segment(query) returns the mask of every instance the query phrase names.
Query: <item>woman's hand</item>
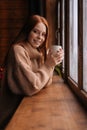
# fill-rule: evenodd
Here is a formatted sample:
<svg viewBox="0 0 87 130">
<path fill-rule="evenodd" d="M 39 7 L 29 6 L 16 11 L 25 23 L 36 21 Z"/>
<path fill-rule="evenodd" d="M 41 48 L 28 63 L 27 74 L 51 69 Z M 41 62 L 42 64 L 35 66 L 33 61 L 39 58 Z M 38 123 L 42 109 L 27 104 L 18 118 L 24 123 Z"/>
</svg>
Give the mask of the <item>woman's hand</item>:
<svg viewBox="0 0 87 130">
<path fill-rule="evenodd" d="M 46 64 L 46 65 L 50 67 L 54 67 L 62 62 L 62 61 L 64 57 L 64 52 L 62 48 L 60 48 L 59 51 L 58 51 L 54 53 L 50 52 L 52 51 L 50 49 L 47 55 Z"/>
</svg>

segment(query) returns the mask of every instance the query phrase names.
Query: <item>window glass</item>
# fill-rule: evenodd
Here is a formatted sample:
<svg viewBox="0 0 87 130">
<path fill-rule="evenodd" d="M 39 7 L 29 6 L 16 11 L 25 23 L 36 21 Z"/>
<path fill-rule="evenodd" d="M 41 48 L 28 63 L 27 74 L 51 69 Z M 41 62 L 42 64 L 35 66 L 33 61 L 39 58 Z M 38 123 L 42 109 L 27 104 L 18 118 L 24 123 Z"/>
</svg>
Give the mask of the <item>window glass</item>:
<svg viewBox="0 0 87 130">
<path fill-rule="evenodd" d="M 83 88 L 87 93 L 87 0 L 83 0 Z"/>
<path fill-rule="evenodd" d="M 76 82 L 78 82 L 78 16 L 77 18 L 78 14 L 78 5 L 77 7 L 78 3 L 77 2 L 79 1 L 76 0 L 70 0 L 69 11 L 70 9 L 69 20 L 69 24 L 70 22 L 69 29 L 69 76 Z"/>
<path fill-rule="evenodd" d="M 62 20 L 63 20 L 62 29 L 62 42 L 63 50 L 65 48 L 64 44 L 65 38 L 64 40 L 65 36 L 64 34 L 65 32 L 65 24 L 64 26 L 65 16 L 64 18 L 65 14 L 65 9 L 64 11 L 65 4 L 65 0 L 61 1 L 63 2 L 62 5 L 63 3 L 62 8 L 62 17 L 63 15 Z M 64 64 L 65 60 L 63 60 L 62 69 L 63 67 L 63 73 L 64 71 L 65 67 L 64 69 Z"/>
<path fill-rule="evenodd" d="M 57 15 L 58 19 L 58 31 L 57 36 L 58 34 L 57 38 L 58 36 L 58 45 L 60 45 L 60 0 L 58 2 L 58 13 L 57 11 L 58 17 Z"/>
<path fill-rule="evenodd" d="M 62 45 L 63 50 L 65 46 L 64 47 L 64 42 L 65 38 L 64 40 L 65 37 L 64 32 L 65 34 L 64 30 L 65 32 L 65 24 L 64 26 L 65 18 L 65 9 L 64 11 L 65 4 L 65 0 L 60 1 L 62 0 L 58 0 L 58 12 L 57 13 L 58 17 L 57 15 L 58 19 L 58 30 L 57 34 L 58 40 L 58 45 Z M 62 71 L 64 74 L 64 62 L 65 62 L 63 59 L 62 66 Z M 61 6 L 60 7 L 60 5 L 61 5 Z M 61 22 L 60 23 L 60 21 L 61 21 Z"/>
</svg>

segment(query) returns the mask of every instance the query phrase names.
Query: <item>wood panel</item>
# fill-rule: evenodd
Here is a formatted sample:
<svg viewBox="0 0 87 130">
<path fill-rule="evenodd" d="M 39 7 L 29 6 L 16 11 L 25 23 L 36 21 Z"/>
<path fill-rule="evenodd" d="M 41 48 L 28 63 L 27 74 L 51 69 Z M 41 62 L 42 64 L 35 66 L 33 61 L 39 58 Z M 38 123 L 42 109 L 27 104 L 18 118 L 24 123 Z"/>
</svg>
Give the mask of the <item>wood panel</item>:
<svg viewBox="0 0 87 130">
<path fill-rule="evenodd" d="M 57 20 L 56 22 L 57 16 L 57 9 L 56 11 L 57 7 L 57 1 L 55 0 L 47 0 L 46 3 L 46 17 L 48 21 L 49 25 L 49 47 L 51 44 L 55 44 L 55 34 L 57 23 L 56 25 Z"/>
<path fill-rule="evenodd" d="M 0 0 L 0 50 L 2 57 L 0 59 L 0 66 L 3 63 L 4 57 L 7 51 L 9 47 L 9 43 L 11 43 L 11 42 L 15 37 L 18 33 L 20 29 L 26 20 L 27 16 L 28 18 L 29 12 L 29 0 L 15 0 L 11 1 L 7 0 Z M 46 15 L 49 25 L 50 29 L 49 38 L 49 45 L 54 44 L 55 44 L 55 39 L 56 23 L 56 17 L 57 17 L 56 13 L 56 9 L 57 3 L 56 5 L 56 0 L 47 0 L 46 3 Z M 6 49 L 6 52 L 5 51 Z"/>
<path fill-rule="evenodd" d="M 1 56 L 0 61 L 0 65 L 2 64 L 5 56 L 10 44 L 14 39 L 17 35 L 20 30 L 20 29 L 23 25 L 27 18 L 29 14 L 29 1 L 27 0 L 15 0 L 11 1 L 7 0 L 0 0 L 0 58 Z"/>
<path fill-rule="evenodd" d="M 12 10 L 19 8 L 17 9 L 21 8 L 24 9 L 25 7 L 25 10 L 27 6 L 28 9 L 28 0 L 9 0 L 11 1 L 7 0 L 0 0 L 0 10 L 5 10 L 8 9 L 6 10 L 14 9 Z M 26 6 L 24 6 L 25 4 Z"/>
</svg>

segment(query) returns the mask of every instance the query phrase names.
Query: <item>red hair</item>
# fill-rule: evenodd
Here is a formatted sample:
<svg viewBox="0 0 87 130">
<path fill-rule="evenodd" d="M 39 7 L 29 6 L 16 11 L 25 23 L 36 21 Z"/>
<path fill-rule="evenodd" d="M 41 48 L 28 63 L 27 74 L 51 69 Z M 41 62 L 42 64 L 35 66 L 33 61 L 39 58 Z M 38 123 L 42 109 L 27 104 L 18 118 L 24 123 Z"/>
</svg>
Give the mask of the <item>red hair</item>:
<svg viewBox="0 0 87 130">
<path fill-rule="evenodd" d="M 29 19 L 23 27 L 21 31 L 17 37 L 15 41 L 15 43 L 21 43 L 19 42 L 23 41 L 21 42 L 26 41 L 27 43 L 29 34 L 30 33 L 32 29 L 37 25 L 35 24 L 42 23 L 46 26 L 46 37 L 44 43 L 38 48 L 41 52 L 42 50 L 43 55 L 44 53 L 44 57 L 46 60 L 46 52 L 48 45 L 48 41 L 49 29 L 47 20 L 43 17 L 38 15 L 33 15 L 32 17 L 31 15 Z"/>
<path fill-rule="evenodd" d="M 24 43 L 24 45 L 28 42 L 28 38 L 29 34 L 31 31 L 36 25 L 37 24 L 41 22 L 42 23 L 46 26 L 46 37 L 44 42 L 38 49 L 39 51 L 43 53 L 44 59 L 45 61 L 46 59 L 46 53 L 48 45 L 48 39 L 49 31 L 48 24 L 47 20 L 43 17 L 38 15 L 34 15 L 30 17 L 28 22 L 28 19 L 26 23 L 21 30 L 18 35 L 12 43 L 10 47 L 13 45 L 14 44 Z M 4 61 L 3 66 L 5 66 L 7 62 L 7 56 L 8 58 L 10 48 L 9 49 L 6 56 Z"/>
</svg>

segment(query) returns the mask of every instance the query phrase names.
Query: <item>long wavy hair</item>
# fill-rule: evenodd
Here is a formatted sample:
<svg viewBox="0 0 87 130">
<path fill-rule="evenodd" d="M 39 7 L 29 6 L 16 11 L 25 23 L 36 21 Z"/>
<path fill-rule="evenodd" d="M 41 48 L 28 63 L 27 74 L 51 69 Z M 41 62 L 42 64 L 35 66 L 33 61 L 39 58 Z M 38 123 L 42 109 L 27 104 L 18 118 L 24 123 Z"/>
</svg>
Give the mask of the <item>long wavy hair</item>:
<svg viewBox="0 0 87 130">
<path fill-rule="evenodd" d="M 43 53 L 44 59 L 45 61 L 46 59 L 46 53 L 48 45 L 48 39 L 49 33 L 49 29 L 47 20 L 43 17 L 38 15 L 32 15 L 34 16 L 30 16 L 26 23 L 24 25 L 15 39 L 12 43 L 10 47 L 14 44 L 24 43 L 25 45 L 28 41 L 28 38 L 29 34 L 31 31 L 36 25 L 37 24 L 41 22 L 42 23 L 46 26 L 46 37 L 44 42 L 38 49 L 39 51 Z M 9 52 L 9 50 L 5 58 L 4 65 L 5 66 L 8 56 Z"/>
</svg>

